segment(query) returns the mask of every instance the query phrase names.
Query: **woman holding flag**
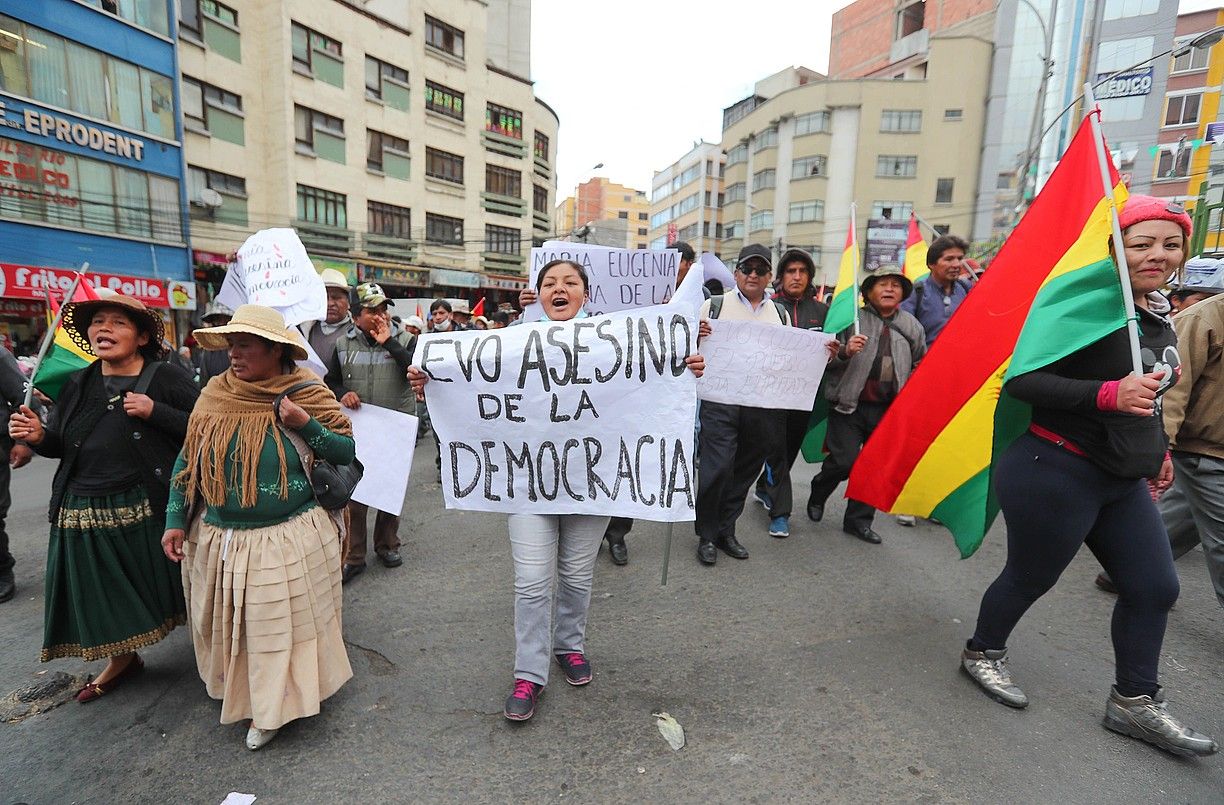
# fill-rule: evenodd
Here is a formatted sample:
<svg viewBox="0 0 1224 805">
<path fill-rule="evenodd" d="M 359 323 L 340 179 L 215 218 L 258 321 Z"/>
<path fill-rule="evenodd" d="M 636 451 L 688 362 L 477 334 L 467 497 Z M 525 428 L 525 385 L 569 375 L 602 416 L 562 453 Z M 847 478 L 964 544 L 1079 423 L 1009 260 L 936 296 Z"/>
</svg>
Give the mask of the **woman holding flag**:
<svg viewBox="0 0 1224 805">
<path fill-rule="evenodd" d="M 1172 481 L 1172 469 L 1160 416 L 1160 396 L 1178 380 L 1179 364 L 1175 335 L 1166 317 L 1168 306 L 1158 292 L 1185 263 L 1192 219 L 1182 208 L 1163 199 L 1133 195 L 1118 213 L 1130 286 L 1134 298 L 1144 375 L 1133 374 L 1128 328 L 1124 326 L 1046 366 L 1011 378 L 1004 386 L 1007 395 L 1032 406 L 1031 425 L 998 460 L 994 481 L 1008 533 L 1008 557 L 1004 570 L 984 594 L 975 632 L 962 654 L 961 667 L 990 697 L 1011 707 L 1024 708 L 1029 702 L 1006 668 L 1008 638 L 1021 617 L 1051 587 L 1085 543 L 1117 584 L 1119 597 L 1111 622 L 1117 677 L 1107 702 L 1103 726 L 1180 755 L 1208 755 L 1217 751 L 1217 743 L 1183 724 L 1168 712 L 1158 678 L 1159 657 L 1169 611 L 1180 591 L 1165 530 L 1144 479 L 1166 488 Z"/>
<path fill-rule="evenodd" d="M 71 375 L 59 395 L 46 428 L 26 405 L 10 417 L 9 435 L 30 445 L 40 455 L 61 459 L 52 486 L 45 602 L 45 630 L 41 661 L 78 655 L 86 660 L 109 659 L 106 668 L 77 693 L 77 702 L 86 703 L 109 693 L 144 667 L 135 650 L 156 643 L 186 619 L 185 602 L 179 574 L 160 549 L 172 467 L 185 437 L 189 414 L 199 394 L 193 378 L 182 368 L 161 361 L 162 319 L 137 299 L 117 295 L 64 305 L 63 329 L 79 347 L 99 359 Z"/>
</svg>

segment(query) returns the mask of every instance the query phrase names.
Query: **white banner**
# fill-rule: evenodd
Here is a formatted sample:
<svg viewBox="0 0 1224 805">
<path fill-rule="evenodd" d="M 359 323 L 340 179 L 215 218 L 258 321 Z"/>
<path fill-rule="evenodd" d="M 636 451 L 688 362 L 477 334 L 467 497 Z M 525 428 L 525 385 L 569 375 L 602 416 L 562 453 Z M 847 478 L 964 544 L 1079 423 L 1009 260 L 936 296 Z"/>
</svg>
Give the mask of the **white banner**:
<svg viewBox="0 0 1224 805">
<path fill-rule="evenodd" d="M 589 281 L 589 300 L 584 308 L 593 315 L 663 304 L 669 301 L 675 290 L 680 254 L 675 250 L 621 249 L 567 242 L 547 242 L 544 247 L 532 249 L 528 286 L 534 289 L 540 269 L 550 261 L 558 259 L 572 260 L 585 268 Z M 537 302 L 524 309 L 523 318 L 527 321 L 537 321 L 544 315 L 542 307 Z"/>
<path fill-rule="evenodd" d="M 357 409 L 343 411 L 352 421 L 357 458 L 363 463 L 363 476 L 352 496 L 353 500 L 389 514 L 399 515 L 403 505 L 414 454 L 418 424 L 418 417 L 385 408 L 364 403 Z"/>
<path fill-rule="evenodd" d="M 696 351 L 697 329 L 693 305 L 678 303 L 561 322 L 541 322 L 497 330 L 433 334 L 419 338 L 414 363 L 430 376 L 426 391 L 429 413 L 441 444 L 444 499 L 448 508 L 514 513 L 618 515 L 657 521 L 693 520 L 696 491 L 693 461 L 696 395 L 694 378 L 684 359 Z"/>
<path fill-rule="evenodd" d="M 326 314 L 326 292 L 321 279 L 295 231 L 289 228 L 274 228 L 259 231 L 249 237 L 238 251 L 236 264 L 227 273 L 216 300 L 234 309 L 243 304 L 258 304 L 273 308 L 282 313 L 288 326 L 311 320 L 323 320 Z"/>
<path fill-rule="evenodd" d="M 746 321 L 712 319 L 709 323 L 713 333 L 702 341 L 701 353 L 705 358 L 705 372 L 697 383 L 699 399 L 713 402 L 758 407 L 811 411 L 828 361 L 827 345 L 835 337 L 827 333 Z"/>
</svg>

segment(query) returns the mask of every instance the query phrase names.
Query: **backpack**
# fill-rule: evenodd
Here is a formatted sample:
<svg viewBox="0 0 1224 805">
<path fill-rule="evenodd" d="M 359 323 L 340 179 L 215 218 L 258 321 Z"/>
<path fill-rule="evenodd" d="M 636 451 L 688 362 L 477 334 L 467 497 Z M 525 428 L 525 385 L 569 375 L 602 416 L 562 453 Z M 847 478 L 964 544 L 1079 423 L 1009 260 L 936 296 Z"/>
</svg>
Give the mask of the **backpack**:
<svg viewBox="0 0 1224 805">
<path fill-rule="evenodd" d="M 710 302 L 709 319 L 715 319 L 719 318 L 725 297 L 721 295 L 710 297 Z M 780 319 L 785 326 L 789 326 L 791 324 L 788 313 L 783 305 L 775 300 L 770 300 L 777 310 Z"/>
</svg>

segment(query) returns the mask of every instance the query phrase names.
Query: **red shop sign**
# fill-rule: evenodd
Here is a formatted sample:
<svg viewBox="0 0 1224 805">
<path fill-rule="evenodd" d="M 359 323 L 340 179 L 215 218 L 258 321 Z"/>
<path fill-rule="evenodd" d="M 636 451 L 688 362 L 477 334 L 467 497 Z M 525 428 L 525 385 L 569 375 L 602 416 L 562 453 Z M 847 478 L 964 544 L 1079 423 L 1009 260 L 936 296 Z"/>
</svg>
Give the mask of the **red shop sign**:
<svg viewBox="0 0 1224 805">
<path fill-rule="evenodd" d="M 196 306 L 194 282 L 117 275 L 90 271 L 84 280 L 92 283 L 95 288 L 106 288 L 118 293 L 136 298 L 151 307 L 194 310 Z M 0 263 L 0 298 L 45 302 L 45 289 L 60 297 L 66 293 L 73 281 L 74 272 L 64 269 Z"/>
<path fill-rule="evenodd" d="M 25 318 L 31 318 L 44 317 L 46 310 L 45 303 L 20 300 L 0 299 L 0 315 L 7 316 L 15 316 Z"/>
</svg>

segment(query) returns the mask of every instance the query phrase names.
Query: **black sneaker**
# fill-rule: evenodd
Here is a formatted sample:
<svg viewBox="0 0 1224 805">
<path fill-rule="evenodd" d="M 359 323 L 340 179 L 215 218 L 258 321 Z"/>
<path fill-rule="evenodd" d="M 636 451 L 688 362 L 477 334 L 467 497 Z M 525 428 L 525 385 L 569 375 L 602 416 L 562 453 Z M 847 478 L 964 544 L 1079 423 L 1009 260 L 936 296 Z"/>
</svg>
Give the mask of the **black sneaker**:
<svg viewBox="0 0 1224 805">
<path fill-rule="evenodd" d="M 527 721 L 535 714 L 536 704 L 543 687 L 528 680 L 516 679 L 513 691 L 505 702 L 504 711 L 505 718 L 514 721 Z"/>
<path fill-rule="evenodd" d="M 581 652 L 569 652 L 556 655 L 556 659 L 563 671 L 567 682 L 573 686 L 582 686 L 592 682 L 592 673 L 590 663 Z"/>
</svg>

